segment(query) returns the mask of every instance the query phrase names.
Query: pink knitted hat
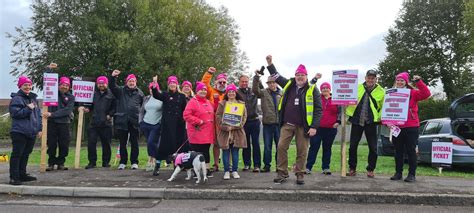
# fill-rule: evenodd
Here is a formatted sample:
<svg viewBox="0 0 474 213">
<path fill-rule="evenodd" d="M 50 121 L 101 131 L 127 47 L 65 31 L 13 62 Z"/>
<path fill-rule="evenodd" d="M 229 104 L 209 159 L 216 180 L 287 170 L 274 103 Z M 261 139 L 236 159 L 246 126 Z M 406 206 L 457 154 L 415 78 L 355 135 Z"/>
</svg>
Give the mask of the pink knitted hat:
<svg viewBox="0 0 474 213">
<path fill-rule="evenodd" d="M 227 80 L 227 75 L 224 73 L 219 74 L 216 78 L 216 80 L 218 80 L 222 79 Z"/>
<path fill-rule="evenodd" d="M 409 74 L 406 72 L 401 72 L 403 73 L 399 73 L 396 77 L 397 80 L 400 79 L 404 80 L 408 85 L 409 81 Z"/>
<path fill-rule="evenodd" d="M 17 86 L 19 87 L 17 88 L 21 88 L 23 84 L 27 83 L 32 84 L 32 82 L 28 77 L 24 76 L 20 76 L 18 80 Z"/>
<path fill-rule="evenodd" d="M 325 89 L 326 88 L 330 90 L 331 90 L 331 85 L 329 84 L 331 83 L 325 82 L 321 84 L 320 89 L 321 90 Z"/>
<path fill-rule="evenodd" d="M 297 69 L 295 73 L 295 75 L 299 73 L 305 74 L 306 75 L 308 74 L 306 69 L 304 65 L 302 64 L 300 64 Z"/>
<path fill-rule="evenodd" d="M 207 89 L 206 85 L 204 83 L 200 82 L 196 82 L 196 92 L 201 91 L 199 90 Z"/>
<path fill-rule="evenodd" d="M 182 88 L 183 87 L 186 85 L 188 85 L 192 90 L 192 83 L 188 81 L 185 80 L 182 84 Z"/>
<path fill-rule="evenodd" d="M 100 83 L 104 84 L 108 84 L 108 78 L 105 76 L 100 76 L 96 79 L 96 83 L 98 84 Z"/>
<path fill-rule="evenodd" d="M 59 85 L 64 84 L 66 84 L 70 86 L 70 79 L 66 77 L 61 77 L 59 81 Z"/>
<path fill-rule="evenodd" d="M 135 75 L 133 74 L 129 74 L 126 79 L 126 83 L 127 82 L 130 80 L 135 79 L 136 80 L 137 79 Z"/>
<path fill-rule="evenodd" d="M 169 76 L 168 78 L 168 82 L 167 80 L 168 84 L 169 84 L 173 82 L 177 84 L 179 84 L 178 80 L 176 76 Z"/>
<path fill-rule="evenodd" d="M 231 84 L 227 86 L 226 89 L 226 94 L 227 92 L 232 90 L 233 91 L 237 91 L 237 87 L 233 84 Z"/>
</svg>

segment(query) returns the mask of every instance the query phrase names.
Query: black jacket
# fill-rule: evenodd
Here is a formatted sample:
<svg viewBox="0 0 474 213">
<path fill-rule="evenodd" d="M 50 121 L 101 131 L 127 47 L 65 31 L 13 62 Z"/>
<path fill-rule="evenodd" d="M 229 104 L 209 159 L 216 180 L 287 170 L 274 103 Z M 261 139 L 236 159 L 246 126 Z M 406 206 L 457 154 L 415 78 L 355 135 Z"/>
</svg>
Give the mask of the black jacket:
<svg viewBox="0 0 474 213">
<path fill-rule="evenodd" d="M 12 98 L 9 106 L 9 110 L 10 116 L 12 120 L 11 132 L 14 132 L 22 134 L 30 138 L 35 138 L 38 132 L 42 130 L 42 124 L 40 107 L 38 106 L 37 95 L 31 92 L 28 96 L 21 89 L 16 93 L 12 93 L 11 96 Z M 31 103 L 35 105 L 35 109 L 30 109 L 27 105 Z"/>
<path fill-rule="evenodd" d="M 306 121 L 306 103 L 305 96 L 306 92 L 309 88 L 309 84 L 308 83 L 303 87 L 303 91 L 300 95 L 299 100 L 301 100 L 302 104 L 300 104 L 301 110 L 301 115 L 304 121 L 305 132 L 309 131 L 309 128 L 313 128 L 317 129 L 319 127 L 322 114 L 322 108 L 320 96 L 320 93 L 317 87 L 313 89 L 313 117 L 311 125 L 308 125 Z M 296 86 L 295 78 L 287 79 L 279 74 L 276 69 L 274 65 L 266 66 L 272 76 L 276 77 L 276 81 L 283 89 L 287 83 L 291 80 L 291 86 L 287 89 L 283 95 L 282 106 L 279 112 L 280 122 L 281 127 L 283 125 L 284 119 L 283 117 L 288 97 L 288 91 L 292 91 Z"/>
<path fill-rule="evenodd" d="M 245 103 L 246 108 L 247 112 L 247 121 L 250 121 L 258 119 L 257 107 L 257 103 L 258 97 L 253 92 L 250 88 L 245 89 L 239 88 L 237 92 L 241 95 Z"/>
<path fill-rule="evenodd" d="M 128 130 L 128 121 L 136 128 L 140 127 L 139 126 L 139 112 L 144 100 L 144 95 L 142 91 L 138 88 L 131 89 L 126 86 L 117 86 L 115 77 L 111 77 L 109 81 L 109 87 L 112 92 L 117 100 L 116 111 L 114 117 L 114 128 L 124 130 Z"/>
<path fill-rule="evenodd" d="M 116 109 L 116 102 L 115 97 L 108 88 L 103 94 L 98 90 L 94 91 L 93 104 L 90 108 L 91 113 L 90 126 L 93 127 L 108 127 L 112 126 L 112 119 L 106 119 L 108 114 L 111 118 L 114 116 Z"/>
<path fill-rule="evenodd" d="M 50 122 L 61 123 L 70 123 L 73 118 L 73 112 L 74 108 L 75 98 L 70 92 L 64 93 L 58 92 L 58 106 L 52 106 L 48 107 L 48 113 L 49 111 L 52 115 L 48 118 Z"/>
</svg>

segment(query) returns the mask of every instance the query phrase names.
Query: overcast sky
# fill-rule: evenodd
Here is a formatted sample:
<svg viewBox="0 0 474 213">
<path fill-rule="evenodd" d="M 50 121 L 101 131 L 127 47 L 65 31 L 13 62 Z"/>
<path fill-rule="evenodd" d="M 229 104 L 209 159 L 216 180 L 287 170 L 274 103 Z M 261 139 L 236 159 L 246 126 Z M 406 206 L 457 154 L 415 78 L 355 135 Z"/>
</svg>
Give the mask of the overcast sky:
<svg viewBox="0 0 474 213">
<path fill-rule="evenodd" d="M 291 77 L 299 64 L 305 64 L 311 77 L 317 72 L 321 72 L 323 76 L 322 81 L 330 81 L 331 70 L 350 69 L 357 69 L 362 73 L 371 68 L 375 68 L 378 62 L 384 58 L 386 52 L 383 37 L 394 23 L 404 0 L 381 1 L 377 0 L 295 0 L 291 1 L 283 0 L 206 0 L 215 7 L 226 6 L 240 28 L 240 48 L 247 53 L 250 60 L 250 72 L 266 64 L 265 56 L 271 54 L 276 67 L 285 77 Z M 10 61 L 11 41 L 5 38 L 5 32 L 14 32 L 14 26 L 20 26 L 27 27 L 31 25 L 30 18 L 32 14 L 30 7 L 30 0 L 0 0 L 0 49 L 1 53 L 0 68 L 2 76 L 0 80 L 0 98 L 6 98 L 12 92 L 17 90 L 16 79 L 8 74 L 11 69 Z"/>
</svg>

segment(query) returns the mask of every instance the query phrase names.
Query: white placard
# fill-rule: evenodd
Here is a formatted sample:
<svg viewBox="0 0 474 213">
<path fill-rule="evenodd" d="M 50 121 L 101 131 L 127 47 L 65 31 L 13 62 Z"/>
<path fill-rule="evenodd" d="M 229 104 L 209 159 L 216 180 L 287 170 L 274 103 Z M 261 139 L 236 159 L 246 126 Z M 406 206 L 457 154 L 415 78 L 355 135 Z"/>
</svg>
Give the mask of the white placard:
<svg viewBox="0 0 474 213">
<path fill-rule="evenodd" d="M 353 105 L 357 104 L 358 94 L 358 70 L 341 70 L 339 71 L 333 71 L 332 82 L 332 104 L 337 105 Z"/>
<path fill-rule="evenodd" d="M 43 105 L 46 106 L 57 106 L 58 104 L 58 74 L 56 73 L 44 73 L 43 80 Z"/>
<path fill-rule="evenodd" d="M 84 81 L 73 81 L 73 94 L 75 97 L 75 102 L 86 103 L 92 103 L 93 101 L 94 92 L 95 88 L 95 84 L 94 82 Z"/>
<path fill-rule="evenodd" d="M 410 95 L 410 89 L 392 88 L 394 89 L 389 89 L 385 91 L 384 103 L 383 104 L 381 118 L 383 124 L 402 125 L 407 121 L 408 115 L 408 111 Z"/>
<path fill-rule="evenodd" d="M 432 142 L 431 157 L 431 162 L 433 163 L 452 164 L 452 142 Z"/>
</svg>

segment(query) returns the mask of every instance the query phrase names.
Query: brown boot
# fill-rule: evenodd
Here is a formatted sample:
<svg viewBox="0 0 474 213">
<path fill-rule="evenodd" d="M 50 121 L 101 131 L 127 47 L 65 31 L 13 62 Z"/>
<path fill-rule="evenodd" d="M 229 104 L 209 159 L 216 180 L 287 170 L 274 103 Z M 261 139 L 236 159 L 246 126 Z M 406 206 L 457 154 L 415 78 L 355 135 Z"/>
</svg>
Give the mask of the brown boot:
<svg viewBox="0 0 474 213">
<path fill-rule="evenodd" d="M 297 174 L 296 175 L 297 178 L 296 183 L 298 185 L 303 185 L 304 183 L 304 175 L 303 173 L 299 173 Z"/>
<path fill-rule="evenodd" d="M 356 170 L 354 169 L 350 169 L 349 173 L 345 174 L 348 176 L 356 176 L 357 174 Z"/>
</svg>

